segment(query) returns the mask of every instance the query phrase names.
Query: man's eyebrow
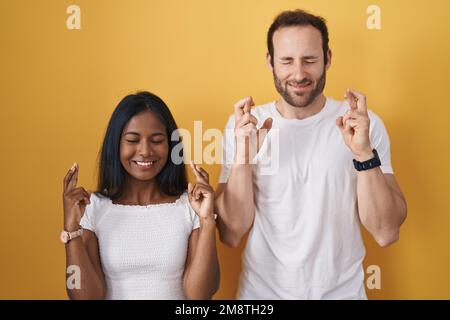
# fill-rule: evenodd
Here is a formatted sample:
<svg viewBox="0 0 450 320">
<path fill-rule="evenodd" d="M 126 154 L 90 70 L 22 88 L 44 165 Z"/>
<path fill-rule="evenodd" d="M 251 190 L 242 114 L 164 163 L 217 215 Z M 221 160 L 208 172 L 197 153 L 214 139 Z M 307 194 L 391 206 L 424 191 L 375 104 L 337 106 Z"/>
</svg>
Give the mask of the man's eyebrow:
<svg viewBox="0 0 450 320">
<path fill-rule="evenodd" d="M 316 59 L 319 57 L 317 56 L 305 56 L 301 59 L 307 60 L 312 59 Z"/>
<path fill-rule="evenodd" d="M 306 56 L 302 57 L 302 60 L 317 59 L 319 58 L 319 56 L 309 55 L 310 56 Z M 283 60 L 293 60 L 293 58 L 288 56 L 284 57 L 281 57 L 278 59 Z"/>
</svg>

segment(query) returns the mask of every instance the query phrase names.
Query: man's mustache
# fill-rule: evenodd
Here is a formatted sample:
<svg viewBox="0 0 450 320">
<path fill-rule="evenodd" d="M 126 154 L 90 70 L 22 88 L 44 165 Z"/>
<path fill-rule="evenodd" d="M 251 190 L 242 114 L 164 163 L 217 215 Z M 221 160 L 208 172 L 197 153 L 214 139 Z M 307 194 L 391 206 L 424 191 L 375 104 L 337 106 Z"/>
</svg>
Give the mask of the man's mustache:
<svg viewBox="0 0 450 320">
<path fill-rule="evenodd" d="M 310 79 L 306 78 L 305 78 L 300 81 L 289 81 L 288 84 L 295 85 L 307 85 L 313 82 Z"/>
</svg>

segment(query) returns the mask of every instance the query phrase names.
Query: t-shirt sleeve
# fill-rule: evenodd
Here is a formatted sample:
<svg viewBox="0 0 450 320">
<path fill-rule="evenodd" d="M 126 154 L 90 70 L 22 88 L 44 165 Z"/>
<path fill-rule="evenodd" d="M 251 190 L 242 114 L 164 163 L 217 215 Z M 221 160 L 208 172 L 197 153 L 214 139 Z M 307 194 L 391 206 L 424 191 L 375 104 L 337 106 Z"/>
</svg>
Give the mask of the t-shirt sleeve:
<svg viewBox="0 0 450 320">
<path fill-rule="evenodd" d="M 188 201 L 188 205 L 190 218 L 192 225 L 192 230 L 196 229 L 200 227 L 200 221 L 198 216 L 192 207 L 189 202 L 189 200 L 186 201 Z"/>
<path fill-rule="evenodd" d="M 95 217 L 96 210 L 98 206 L 98 196 L 93 193 L 92 193 L 90 197 L 90 202 L 91 203 L 86 206 L 85 211 L 81 219 L 80 224 L 83 229 L 87 229 L 93 232 L 96 232 L 96 215 Z"/>
<path fill-rule="evenodd" d="M 369 112 L 370 122 L 370 140 L 373 148 L 377 150 L 381 163 L 381 169 L 384 174 L 393 174 L 394 172 L 391 164 L 390 145 L 390 140 L 386 129 L 382 120 L 377 115 L 372 112 Z"/>
<path fill-rule="evenodd" d="M 225 127 L 222 144 L 223 149 L 222 158 L 222 165 L 221 172 L 219 178 L 219 183 L 226 183 L 231 173 L 231 170 L 234 159 L 235 151 L 235 141 L 234 134 L 235 118 L 233 114 L 229 119 Z"/>
</svg>

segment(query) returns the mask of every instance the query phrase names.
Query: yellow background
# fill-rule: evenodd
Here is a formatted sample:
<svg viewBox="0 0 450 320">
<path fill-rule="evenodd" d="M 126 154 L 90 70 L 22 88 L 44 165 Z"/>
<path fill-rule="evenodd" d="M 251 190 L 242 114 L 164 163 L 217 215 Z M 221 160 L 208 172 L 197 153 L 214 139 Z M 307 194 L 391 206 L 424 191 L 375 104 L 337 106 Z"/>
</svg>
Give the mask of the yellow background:
<svg viewBox="0 0 450 320">
<path fill-rule="evenodd" d="M 65 299 L 65 249 L 58 239 L 63 219 L 61 197 L 63 176 L 75 160 L 80 164 L 80 184 L 91 189 L 95 186 L 97 157 L 106 126 L 113 109 L 122 97 L 137 90 L 149 90 L 159 95 L 168 103 L 180 127 L 192 130 L 194 120 L 203 120 L 203 129 L 223 128 L 235 101 L 250 94 L 258 104 L 276 99 L 272 76 L 265 64 L 265 36 L 273 17 L 282 10 L 301 7 L 328 19 L 333 58 L 325 93 L 340 100 L 346 88 L 351 87 L 366 94 L 370 108 L 383 118 L 390 134 L 393 166 L 408 203 L 409 215 L 401 231 L 401 240 L 390 248 L 382 249 L 365 233 L 367 252 L 365 266 L 375 264 L 381 267 L 382 290 L 366 290 L 370 298 L 425 298 L 450 299 L 449 201 L 450 161 L 450 106 L 448 102 L 450 65 L 450 1 L 374 0 L 305 1 L 257 0 L 166 0 L 162 1 L 126 0 L 18 0 L 12 1 L 0 0 L 0 88 L 1 92 L 0 225 L 0 299 Z M 230 249 L 218 244 L 222 275 L 221 288 L 214 298 L 233 299 L 237 286 L 242 248 Z M 382 30 L 368 30 L 366 9 L 371 3 L 381 7 Z M 72 3 L 81 7 L 81 30 L 66 29 L 67 8 Z M 220 166 L 206 166 L 216 186 Z"/>
</svg>

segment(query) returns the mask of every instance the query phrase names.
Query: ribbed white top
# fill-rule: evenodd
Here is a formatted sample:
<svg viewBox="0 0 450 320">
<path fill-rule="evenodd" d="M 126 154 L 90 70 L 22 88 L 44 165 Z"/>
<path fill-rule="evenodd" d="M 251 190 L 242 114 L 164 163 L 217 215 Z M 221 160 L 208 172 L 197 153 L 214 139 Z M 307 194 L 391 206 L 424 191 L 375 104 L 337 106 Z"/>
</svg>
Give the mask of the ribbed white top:
<svg viewBox="0 0 450 320">
<path fill-rule="evenodd" d="M 149 205 L 145 206 L 133 205 L 121 205 L 113 204 L 111 200 L 92 193 L 91 198 L 91 204 L 86 207 L 86 211 L 81 220 L 81 226 L 94 232 L 98 239 L 101 262 L 107 286 L 107 299 L 185 299 L 182 280 L 187 254 L 189 237 L 193 229 L 199 228 L 199 219 L 189 203 L 186 191 L 182 196 L 173 203 Z"/>
</svg>

